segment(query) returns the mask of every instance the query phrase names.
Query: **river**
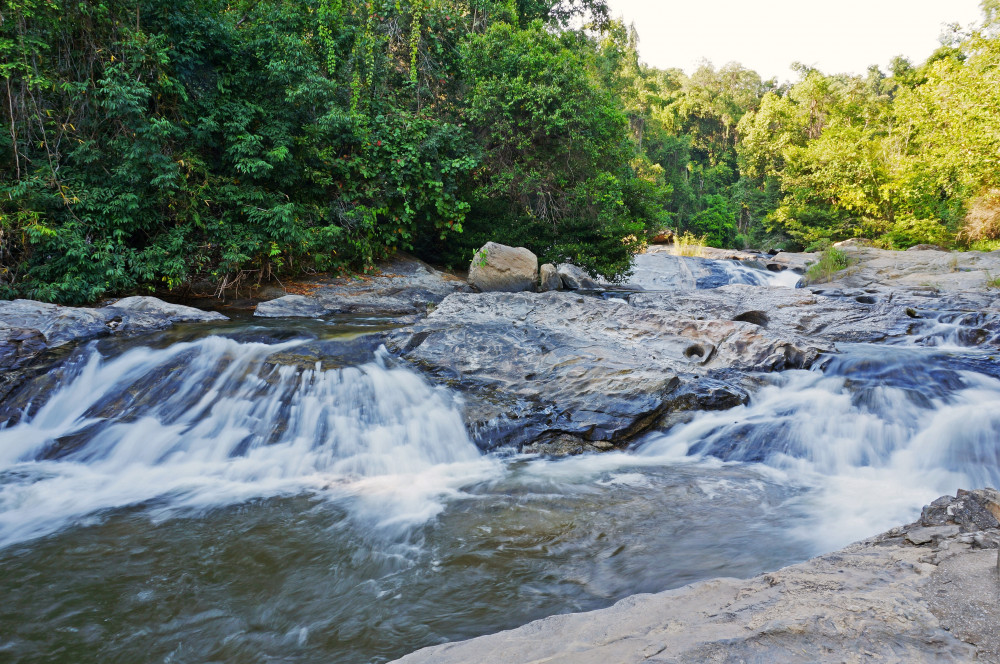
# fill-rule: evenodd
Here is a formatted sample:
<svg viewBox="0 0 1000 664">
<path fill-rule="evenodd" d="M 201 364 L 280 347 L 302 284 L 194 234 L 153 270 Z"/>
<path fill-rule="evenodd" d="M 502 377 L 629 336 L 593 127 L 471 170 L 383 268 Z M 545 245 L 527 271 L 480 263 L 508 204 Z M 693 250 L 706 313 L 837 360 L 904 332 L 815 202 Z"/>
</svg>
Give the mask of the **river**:
<svg viewBox="0 0 1000 664">
<path fill-rule="evenodd" d="M 665 432 L 652 430 L 624 451 L 559 459 L 478 450 L 463 427 L 461 395 L 434 384 L 365 339 L 390 324 L 376 318 L 338 317 L 325 321 L 254 321 L 193 325 L 143 337 L 86 344 L 0 408 L 0 654 L 19 662 L 384 662 L 427 645 L 508 629 L 547 615 L 600 608 L 630 594 L 663 590 L 713 576 L 754 576 L 914 519 L 922 505 L 946 492 L 1000 483 L 1000 373 L 989 352 L 964 346 L 963 327 L 945 311 L 920 333 L 881 344 L 845 345 L 811 369 L 761 375 L 749 405 L 699 414 Z M 319 358 L 302 350 L 316 341 L 345 351 Z M 752 271 L 762 287 L 789 286 L 793 281 Z M 743 267 L 729 268 L 733 280 L 749 282 Z"/>
</svg>

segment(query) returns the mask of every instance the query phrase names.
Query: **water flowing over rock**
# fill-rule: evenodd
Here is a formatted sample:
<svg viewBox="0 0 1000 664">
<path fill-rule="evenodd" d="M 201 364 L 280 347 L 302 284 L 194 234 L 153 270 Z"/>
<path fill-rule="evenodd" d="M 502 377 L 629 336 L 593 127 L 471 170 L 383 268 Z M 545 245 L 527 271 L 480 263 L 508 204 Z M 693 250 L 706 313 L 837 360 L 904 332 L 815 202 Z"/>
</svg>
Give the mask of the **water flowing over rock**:
<svg viewBox="0 0 1000 664">
<path fill-rule="evenodd" d="M 471 289 L 463 280 L 435 269 L 413 257 L 401 253 L 379 266 L 379 272 L 373 276 L 321 279 L 310 285 L 312 290 L 308 295 L 295 294 L 287 295 L 257 305 L 254 315 L 265 318 L 299 317 L 314 318 L 332 314 L 348 313 L 390 315 L 412 315 L 425 313 L 429 305 L 436 304 L 453 292 L 467 292 Z"/>
<path fill-rule="evenodd" d="M 522 247 L 515 248 L 493 242 L 489 242 L 476 252 L 469 269 L 469 283 L 480 291 L 487 292 L 518 292 L 534 290 L 535 286 L 538 281 L 538 260 L 534 253 Z"/>
<path fill-rule="evenodd" d="M 794 287 L 801 277 L 800 268 L 789 269 L 758 254 L 705 249 L 706 256 L 678 256 L 660 247 L 651 247 L 648 251 L 635 257 L 633 272 L 628 283 L 646 290 L 668 292 L 701 289 L 712 289 L 731 284 L 745 284 L 757 286 L 771 286 Z"/>
<path fill-rule="evenodd" d="M 168 303 L 153 297 L 135 297 L 122 299 L 101 308 L 70 307 L 28 300 L 0 301 L 0 365 L 5 371 L 0 378 L 0 399 L 6 396 L 24 376 L 12 370 L 27 367 L 45 352 L 73 342 L 79 342 L 108 335 L 148 332 L 163 329 L 180 322 L 203 322 L 227 320 L 227 316 L 186 306 Z"/>
<path fill-rule="evenodd" d="M 809 367 L 824 348 L 795 335 L 763 331 L 753 323 L 729 320 L 697 320 L 677 312 L 631 306 L 623 301 L 552 292 L 543 294 L 458 294 L 447 297 L 424 321 L 389 335 L 388 347 L 448 383 L 462 388 L 470 402 L 466 417 L 481 446 L 490 448 L 503 444 L 519 445 L 565 434 L 591 441 L 622 442 L 673 410 L 732 406 L 747 399 L 738 378 L 726 381 L 724 374 L 731 371 L 763 371 Z"/>
</svg>

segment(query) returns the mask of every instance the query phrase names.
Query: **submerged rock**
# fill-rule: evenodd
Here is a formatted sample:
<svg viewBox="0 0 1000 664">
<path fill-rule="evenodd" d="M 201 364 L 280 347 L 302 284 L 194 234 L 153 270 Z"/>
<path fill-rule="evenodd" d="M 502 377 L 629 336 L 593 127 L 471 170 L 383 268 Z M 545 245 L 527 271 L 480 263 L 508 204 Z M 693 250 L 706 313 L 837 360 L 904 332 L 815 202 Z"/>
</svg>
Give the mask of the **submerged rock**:
<svg viewBox="0 0 1000 664">
<path fill-rule="evenodd" d="M 420 260 L 404 254 L 397 254 L 394 258 L 380 265 L 380 271 L 375 276 L 338 278 L 316 281 L 311 293 L 286 295 L 257 305 L 254 315 L 267 318 L 295 317 L 312 318 L 341 313 L 388 315 L 409 315 L 425 313 L 430 305 L 436 304 L 453 292 L 467 292 L 471 290 L 463 280 L 435 269 Z"/>
<path fill-rule="evenodd" d="M 406 359 L 467 394 L 467 421 L 480 446 L 521 445 L 564 434 L 593 442 L 609 442 L 620 445 L 674 410 L 731 407 L 748 399 L 738 380 L 719 375 L 727 371 L 767 371 L 810 366 L 825 347 L 814 345 L 799 336 L 768 332 L 749 322 L 726 320 L 697 320 L 677 312 L 635 307 L 624 302 L 550 291 L 543 294 L 458 294 L 447 297 L 422 323 L 390 333 L 386 345 Z"/>
<path fill-rule="evenodd" d="M 469 283 L 482 292 L 520 292 L 533 290 L 538 280 L 538 260 L 534 253 L 523 247 L 516 248 L 492 242 L 488 242 L 476 252 L 469 269 Z"/>
</svg>

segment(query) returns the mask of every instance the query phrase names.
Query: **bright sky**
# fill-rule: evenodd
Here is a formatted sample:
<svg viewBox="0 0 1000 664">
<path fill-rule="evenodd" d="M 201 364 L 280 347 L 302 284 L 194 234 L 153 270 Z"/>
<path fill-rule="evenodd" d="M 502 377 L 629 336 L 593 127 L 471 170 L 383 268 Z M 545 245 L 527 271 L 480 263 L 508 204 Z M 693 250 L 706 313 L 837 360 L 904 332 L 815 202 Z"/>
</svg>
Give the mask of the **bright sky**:
<svg viewBox="0 0 1000 664">
<path fill-rule="evenodd" d="M 979 0 L 835 0 L 829 3 L 810 0 L 693 0 L 675 1 L 636 0 L 608 0 L 613 15 L 635 25 L 639 34 L 640 59 L 651 65 L 662 68 L 678 67 L 690 73 L 704 57 L 719 67 L 733 60 L 757 71 L 765 78 L 776 77 L 781 81 L 798 79 L 789 67 L 795 60 L 814 66 L 827 73 L 864 73 L 872 63 L 885 69 L 895 55 L 904 55 L 916 63 L 921 62 L 937 48 L 944 24 L 957 23 L 966 26 L 980 19 Z"/>
</svg>

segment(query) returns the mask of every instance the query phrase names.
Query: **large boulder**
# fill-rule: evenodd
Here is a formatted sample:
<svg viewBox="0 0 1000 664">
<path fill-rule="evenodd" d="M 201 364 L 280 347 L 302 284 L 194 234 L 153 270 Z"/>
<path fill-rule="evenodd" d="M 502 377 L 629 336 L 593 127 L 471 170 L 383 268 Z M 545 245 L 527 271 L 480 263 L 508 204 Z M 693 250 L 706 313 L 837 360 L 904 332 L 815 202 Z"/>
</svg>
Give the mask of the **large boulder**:
<svg viewBox="0 0 1000 664">
<path fill-rule="evenodd" d="M 345 277 L 318 280 L 310 285 L 306 294 L 291 294 L 261 303 L 256 307 L 254 316 L 267 318 L 288 317 L 314 318 L 334 314 L 365 314 L 399 316 L 408 316 L 426 313 L 429 306 L 439 302 L 451 293 L 471 291 L 464 281 L 452 275 L 437 270 L 414 257 L 399 252 L 393 258 L 380 264 L 377 274 L 361 277 Z"/>
<path fill-rule="evenodd" d="M 579 267 L 568 263 L 563 263 L 557 266 L 557 271 L 561 279 L 563 286 L 568 290 L 597 290 L 601 288 L 601 285 L 589 275 L 586 271 Z"/>
<path fill-rule="evenodd" d="M 385 345 L 440 380 L 467 393 L 466 420 L 480 447 L 518 446 L 567 435 L 592 443 L 609 442 L 619 446 L 675 410 L 732 407 L 748 399 L 741 385 L 741 371 L 766 371 L 810 366 L 823 349 L 793 334 L 772 333 L 748 321 L 702 320 L 675 312 L 635 307 L 619 299 L 607 300 L 562 292 L 537 294 L 456 294 L 448 297 L 419 324 L 390 333 Z"/>
<path fill-rule="evenodd" d="M 482 292 L 520 292 L 533 290 L 538 279 L 538 260 L 534 253 L 525 248 L 515 248 L 493 242 L 489 242 L 477 251 L 470 266 L 468 282 Z"/>
</svg>

